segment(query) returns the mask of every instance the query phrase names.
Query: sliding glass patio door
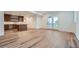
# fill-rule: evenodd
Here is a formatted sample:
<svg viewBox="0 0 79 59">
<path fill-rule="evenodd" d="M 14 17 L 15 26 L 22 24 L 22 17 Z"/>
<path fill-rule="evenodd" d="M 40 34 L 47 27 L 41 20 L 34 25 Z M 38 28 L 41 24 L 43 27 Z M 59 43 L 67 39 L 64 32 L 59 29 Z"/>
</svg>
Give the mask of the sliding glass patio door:
<svg viewBox="0 0 79 59">
<path fill-rule="evenodd" d="M 58 23 L 58 17 L 52 16 L 54 17 L 51 16 L 49 17 L 48 18 L 47 25 L 49 29 L 57 29 L 59 25 L 58 26 L 59 21 Z"/>
</svg>

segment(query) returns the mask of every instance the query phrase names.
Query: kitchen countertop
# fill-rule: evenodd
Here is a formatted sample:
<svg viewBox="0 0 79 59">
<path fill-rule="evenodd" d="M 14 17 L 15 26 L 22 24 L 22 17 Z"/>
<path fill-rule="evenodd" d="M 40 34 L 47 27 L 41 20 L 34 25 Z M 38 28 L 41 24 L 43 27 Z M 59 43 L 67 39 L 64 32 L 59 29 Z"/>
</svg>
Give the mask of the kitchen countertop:
<svg viewBox="0 0 79 59">
<path fill-rule="evenodd" d="M 23 25 L 24 23 L 24 25 L 28 23 L 22 22 L 4 22 L 5 25 L 15 24 L 16 25 Z"/>
</svg>

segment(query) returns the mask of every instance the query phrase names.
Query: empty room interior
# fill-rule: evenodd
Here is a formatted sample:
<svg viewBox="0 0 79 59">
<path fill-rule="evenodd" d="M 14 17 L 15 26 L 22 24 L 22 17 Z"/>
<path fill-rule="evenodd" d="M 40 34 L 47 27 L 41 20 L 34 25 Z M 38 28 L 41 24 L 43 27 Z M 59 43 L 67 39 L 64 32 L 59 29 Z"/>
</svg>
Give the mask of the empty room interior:
<svg viewBox="0 0 79 59">
<path fill-rule="evenodd" d="M 0 11 L 0 48 L 79 48 L 79 11 Z"/>
</svg>

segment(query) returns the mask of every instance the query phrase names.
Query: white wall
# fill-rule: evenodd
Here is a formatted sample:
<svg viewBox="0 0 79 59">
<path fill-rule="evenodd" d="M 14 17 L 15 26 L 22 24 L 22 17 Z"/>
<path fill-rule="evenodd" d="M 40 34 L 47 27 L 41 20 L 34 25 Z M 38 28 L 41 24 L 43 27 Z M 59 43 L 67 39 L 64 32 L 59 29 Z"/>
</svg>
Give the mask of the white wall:
<svg viewBox="0 0 79 59">
<path fill-rule="evenodd" d="M 74 16 L 74 12 L 59 12 L 58 16 L 59 18 L 59 30 L 70 32 L 75 32 L 75 27 Z"/>
<path fill-rule="evenodd" d="M 0 36 L 4 35 L 4 12 L 0 11 Z"/>
<path fill-rule="evenodd" d="M 35 28 L 36 24 L 36 17 L 34 16 L 24 16 L 24 20 L 26 21 L 24 21 L 27 25 L 28 29 L 31 28 Z"/>
<path fill-rule="evenodd" d="M 34 28 L 39 29 L 41 28 L 41 25 L 42 17 L 37 15 L 36 18 L 36 27 Z"/>
<path fill-rule="evenodd" d="M 79 12 L 76 12 L 76 35 L 79 41 Z"/>
<path fill-rule="evenodd" d="M 37 29 L 40 29 L 42 25 L 41 24 L 42 16 L 36 15 L 32 16 L 24 16 L 24 19 L 27 24 L 29 30 L 29 28 Z"/>
<path fill-rule="evenodd" d="M 43 17 L 42 24 L 42 28 L 47 28 L 47 20 L 49 16 L 57 16 L 59 19 L 59 28 L 58 29 L 62 31 L 73 32 L 75 32 L 75 25 L 74 20 L 74 16 L 73 12 L 63 11 L 64 12 L 60 11 L 62 12 L 56 12 L 49 14 L 44 15 Z"/>
</svg>

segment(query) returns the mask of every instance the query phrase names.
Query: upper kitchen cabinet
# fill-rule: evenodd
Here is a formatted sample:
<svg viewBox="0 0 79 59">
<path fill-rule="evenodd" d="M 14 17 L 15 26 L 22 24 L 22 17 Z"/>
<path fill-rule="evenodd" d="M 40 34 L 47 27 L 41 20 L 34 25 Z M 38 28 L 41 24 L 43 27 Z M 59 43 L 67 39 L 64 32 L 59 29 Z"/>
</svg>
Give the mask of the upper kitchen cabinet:
<svg viewBox="0 0 79 59">
<path fill-rule="evenodd" d="M 23 22 L 24 17 L 22 16 L 18 16 L 18 18 L 19 22 Z"/>
<path fill-rule="evenodd" d="M 10 19 L 11 15 L 5 14 L 4 15 L 4 21 L 10 21 Z"/>
<path fill-rule="evenodd" d="M 25 18 L 23 16 L 19 16 L 15 15 L 4 14 L 4 19 L 5 21 L 14 22 L 23 22 L 23 18 Z"/>
</svg>

